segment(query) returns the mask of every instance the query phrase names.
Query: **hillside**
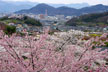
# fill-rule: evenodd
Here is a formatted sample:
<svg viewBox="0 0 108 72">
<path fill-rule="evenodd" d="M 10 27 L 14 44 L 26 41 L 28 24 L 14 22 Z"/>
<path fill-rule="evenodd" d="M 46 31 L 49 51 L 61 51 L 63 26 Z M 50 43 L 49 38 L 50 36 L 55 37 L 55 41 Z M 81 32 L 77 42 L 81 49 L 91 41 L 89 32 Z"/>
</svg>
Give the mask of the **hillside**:
<svg viewBox="0 0 108 72">
<path fill-rule="evenodd" d="M 93 6 L 83 8 L 79 9 L 77 9 L 65 6 L 60 7 L 56 8 L 53 7 L 49 5 L 45 4 L 39 4 L 34 7 L 30 9 L 22 10 L 15 12 L 16 13 L 20 14 L 27 13 L 40 14 L 45 14 L 45 10 L 49 11 L 48 12 L 48 15 L 58 15 L 56 14 L 68 16 L 69 14 L 69 16 L 74 15 L 78 16 L 83 14 L 94 13 L 98 13 L 108 11 L 108 6 L 102 5 L 101 4 Z"/>
<path fill-rule="evenodd" d="M 94 6 L 88 7 L 87 7 L 80 9 L 79 10 L 81 14 L 88 13 L 92 13 L 103 12 L 108 11 L 108 6 L 102 5 L 103 4 L 99 4 Z"/>
<path fill-rule="evenodd" d="M 66 25 L 73 26 L 90 26 L 88 27 L 98 26 L 103 27 L 108 26 L 108 12 L 103 12 L 105 13 L 96 13 L 84 15 L 74 18 L 73 18 L 67 22 L 66 21 Z"/>
<path fill-rule="evenodd" d="M 2 22 L 6 24 L 10 23 L 21 24 L 25 24 L 35 26 L 42 26 L 42 24 L 38 21 L 32 18 L 25 16 L 21 19 L 15 18 L 10 18 L 6 17 L 0 18 L 0 22 Z"/>
</svg>

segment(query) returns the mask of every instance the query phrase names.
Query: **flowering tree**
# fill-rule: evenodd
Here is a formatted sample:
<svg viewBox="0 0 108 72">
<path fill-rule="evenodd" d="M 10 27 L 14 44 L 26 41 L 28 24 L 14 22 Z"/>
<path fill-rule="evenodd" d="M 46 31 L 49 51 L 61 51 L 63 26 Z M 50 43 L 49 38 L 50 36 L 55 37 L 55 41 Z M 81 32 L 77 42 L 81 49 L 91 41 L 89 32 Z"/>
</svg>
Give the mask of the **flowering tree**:
<svg viewBox="0 0 108 72">
<path fill-rule="evenodd" d="M 38 41 L 35 37 L 26 35 L 25 37 L 19 37 L 14 34 L 15 35 L 9 36 L 5 35 L 1 30 L 0 35 L 0 72 L 108 72 L 108 65 L 107 67 L 108 55 L 107 50 L 101 51 L 101 49 L 99 48 L 93 48 L 94 44 L 91 43 L 95 40 L 93 38 L 87 41 L 84 45 L 84 47 L 78 46 L 77 44 L 75 45 L 71 44 L 67 44 L 63 50 L 57 48 L 53 42 L 49 41 L 48 38 L 48 33 L 46 32 L 40 36 L 40 38 Z"/>
</svg>

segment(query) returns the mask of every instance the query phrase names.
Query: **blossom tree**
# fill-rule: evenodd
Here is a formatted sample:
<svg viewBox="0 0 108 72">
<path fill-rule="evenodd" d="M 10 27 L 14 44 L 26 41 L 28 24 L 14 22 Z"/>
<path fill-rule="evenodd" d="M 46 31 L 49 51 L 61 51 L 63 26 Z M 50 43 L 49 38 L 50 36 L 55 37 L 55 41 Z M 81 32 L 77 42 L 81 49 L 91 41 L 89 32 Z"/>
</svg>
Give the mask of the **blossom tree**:
<svg viewBox="0 0 108 72">
<path fill-rule="evenodd" d="M 70 30 L 67 32 L 55 32 L 53 35 L 49 35 L 49 41 L 53 42 L 53 44 L 55 44 L 58 49 L 60 48 L 64 49 L 67 45 L 74 45 L 79 44 L 81 47 L 84 43 L 85 42 L 81 39 L 85 36 L 89 36 L 87 35 L 89 34 L 82 31 L 74 30 Z"/>
<path fill-rule="evenodd" d="M 82 47 L 77 44 L 76 45 L 70 44 L 64 44 L 66 45 L 64 49 L 63 50 L 59 49 L 57 51 L 57 48 L 53 42 L 49 41 L 48 38 L 49 37 L 47 32 L 41 35 L 39 40 L 36 39 L 36 37 L 27 35 L 23 37 L 20 37 L 15 34 L 11 35 L 13 36 L 9 36 L 5 35 L 1 30 L 0 35 L 0 72 L 108 72 L 108 68 L 107 64 L 108 60 L 108 54 L 107 50 L 101 51 L 101 48 L 93 48 L 94 44 L 91 43 L 94 41 L 94 38 L 91 39 L 87 41 L 84 45 L 84 47 Z"/>
</svg>

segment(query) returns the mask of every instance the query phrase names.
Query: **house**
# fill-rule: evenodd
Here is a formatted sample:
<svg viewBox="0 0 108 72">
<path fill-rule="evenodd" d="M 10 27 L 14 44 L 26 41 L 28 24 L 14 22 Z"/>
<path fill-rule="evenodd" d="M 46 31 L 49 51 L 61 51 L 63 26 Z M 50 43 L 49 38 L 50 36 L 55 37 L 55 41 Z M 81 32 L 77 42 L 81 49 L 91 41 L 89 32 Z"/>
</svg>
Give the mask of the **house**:
<svg viewBox="0 0 108 72">
<path fill-rule="evenodd" d="M 21 27 L 16 27 L 16 31 L 19 32 L 23 31 L 23 28 Z"/>
<path fill-rule="evenodd" d="M 103 29 L 104 32 L 108 32 L 108 27 L 106 27 L 104 28 Z"/>
<path fill-rule="evenodd" d="M 8 25 L 12 26 L 16 26 L 15 23 L 9 23 Z"/>
</svg>

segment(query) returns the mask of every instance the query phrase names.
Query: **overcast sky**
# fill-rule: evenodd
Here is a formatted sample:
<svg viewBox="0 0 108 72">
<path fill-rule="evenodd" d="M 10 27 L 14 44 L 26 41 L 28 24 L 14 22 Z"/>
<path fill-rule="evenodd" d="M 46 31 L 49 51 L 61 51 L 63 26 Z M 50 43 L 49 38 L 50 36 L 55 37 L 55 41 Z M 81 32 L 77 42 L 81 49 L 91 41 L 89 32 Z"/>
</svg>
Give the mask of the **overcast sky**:
<svg viewBox="0 0 108 72">
<path fill-rule="evenodd" d="M 7 1 L 29 1 L 34 2 L 47 3 L 52 3 L 56 4 L 54 3 L 59 4 L 64 3 L 64 4 L 77 3 L 87 3 L 93 5 L 97 4 L 101 4 L 108 5 L 108 0 L 4 0 Z"/>
</svg>

